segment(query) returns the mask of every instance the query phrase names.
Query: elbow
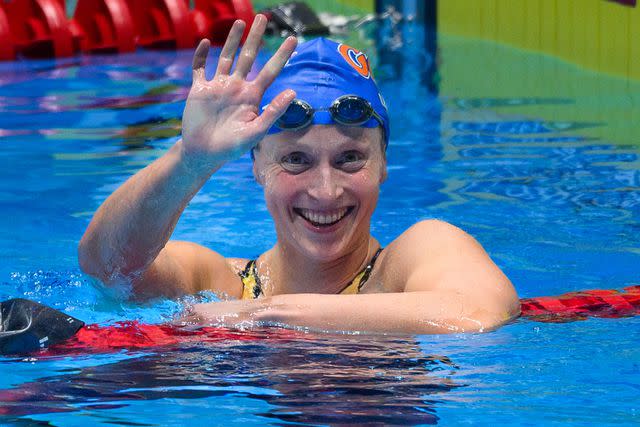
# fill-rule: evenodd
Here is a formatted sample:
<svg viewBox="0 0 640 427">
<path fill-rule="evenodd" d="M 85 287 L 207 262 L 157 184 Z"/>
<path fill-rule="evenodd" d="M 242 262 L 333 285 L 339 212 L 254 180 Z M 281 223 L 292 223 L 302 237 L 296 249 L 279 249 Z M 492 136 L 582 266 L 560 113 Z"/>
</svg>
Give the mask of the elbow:
<svg viewBox="0 0 640 427">
<path fill-rule="evenodd" d="M 99 247 L 85 234 L 78 245 L 77 252 L 77 257 L 79 266 L 82 272 L 97 279 L 105 285 L 111 285 L 115 283 L 114 276 L 107 267 L 108 263 L 104 261 L 101 256 Z"/>
<path fill-rule="evenodd" d="M 494 331 L 518 318 L 520 314 L 520 304 L 518 299 L 507 305 L 497 305 L 488 309 L 484 308 L 466 317 L 461 318 L 460 328 L 465 332 L 480 333 Z"/>
<path fill-rule="evenodd" d="M 434 334 L 432 333 L 441 334 L 477 333 L 490 332 L 496 330 L 510 321 L 512 317 L 504 317 L 485 315 L 479 315 L 463 316 L 446 321 L 432 322 L 424 322 L 426 327 L 418 333 Z"/>
<path fill-rule="evenodd" d="M 491 297 L 486 299 L 481 305 L 476 304 L 475 309 L 469 310 L 472 312 L 468 316 L 471 323 L 475 323 L 479 327 L 473 328 L 471 324 L 466 325 L 471 332 L 488 332 L 493 331 L 513 321 L 519 317 L 521 312 L 520 300 L 512 284 L 507 279 L 503 286 L 499 287 L 497 291 Z M 474 305 L 468 304 L 472 307 Z"/>
<path fill-rule="evenodd" d="M 87 230 L 81 239 L 78 245 L 77 250 L 77 255 L 78 263 L 81 269 L 85 274 L 92 275 L 93 269 L 93 263 L 92 261 L 90 244 Z"/>
<path fill-rule="evenodd" d="M 413 325 L 417 333 L 433 334 L 479 333 L 493 331 L 517 318 L 520 313 L 520 304 L 516 292 L 507 292 L 496 295 L 461 294 L 461 292 L 441 291 L 439 292 L 417 292 L 413 294 L 416 305 L 413 318 L 417 322 Z"/>
<path fill-rule="evenodd" d="M 494 331 L 516 319 L 520 314 L 520 304 L 518 298 L 505 304 L 497 302 L 490 303 L 483 306 L 468 304 L 464 304 L 461 310 L 452 310 L 446 315 L 437 320 L 425 313 L 420 322 L 419 333 L 434 334 L 481 333 Z"/>
<path fill-rule="evenodd" d="M 85 234 L 78 245 L 77 254 L 78 263 L 82 272 L 105 282 L 103 271 L 99 267 L 99 263 L 95 254 L 95 250 L 92 246 L 86 234 Z"/>
</svg>

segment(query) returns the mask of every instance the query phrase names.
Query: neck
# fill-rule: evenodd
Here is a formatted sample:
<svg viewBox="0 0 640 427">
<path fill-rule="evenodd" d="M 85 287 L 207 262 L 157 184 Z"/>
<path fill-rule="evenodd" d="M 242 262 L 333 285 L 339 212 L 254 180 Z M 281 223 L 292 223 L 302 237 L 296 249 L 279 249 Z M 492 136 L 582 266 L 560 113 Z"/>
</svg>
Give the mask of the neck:
<svg viewBox="0 0 640 427">
<path fill-rule="evenodd" d="M 264 261 L 268 266 L 269 272 L 265 275 L 267 279 L 264 284 L 269 295 L 303 293 L 336 294 L 343 290 L 366 265 L 379 247 L 378 241 L 369 235 L 355 246 L 353 250 L 343 256 L 333 260 L 320 261 L 303 256 L 296 251 L 278 243 L 266 254 Z M 259 263 L 257 268 L 262 269 Z"/>
</svg>

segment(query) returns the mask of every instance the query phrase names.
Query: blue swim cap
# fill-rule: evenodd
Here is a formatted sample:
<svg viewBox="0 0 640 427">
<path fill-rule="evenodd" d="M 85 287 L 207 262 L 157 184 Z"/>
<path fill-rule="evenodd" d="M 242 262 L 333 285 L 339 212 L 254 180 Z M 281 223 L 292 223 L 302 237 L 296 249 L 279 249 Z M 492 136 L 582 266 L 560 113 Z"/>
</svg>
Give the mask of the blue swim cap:
<svg viewBox="0 0 640 427">
<path fill-rule="evenodd" d="M 266 91 L 261 102 L 261 112 L 282 90 L 293 89 L 296 93 L 296 98 L 306 102 L 315 109 L 327 109 L 338 98 L 344 95 L 355 95 L 367 100 L 381 119 L 384 132 L 385 148 L 389 137 L 389 119 L 385 103 L 372 76 L 367 56 L 363 53 L 349 46 L 323 38 L 318 38 L 299 45 L 277 78 Z M 336 124 L 328 111 L 316 111 L 312 124 Z M 379 126 L 379 122 L 373 117 L 361 126 L 371 128 Z M 280 132 L 280 128 L 274 126 L 270 129 L 269 134 Z"/>
</svg>

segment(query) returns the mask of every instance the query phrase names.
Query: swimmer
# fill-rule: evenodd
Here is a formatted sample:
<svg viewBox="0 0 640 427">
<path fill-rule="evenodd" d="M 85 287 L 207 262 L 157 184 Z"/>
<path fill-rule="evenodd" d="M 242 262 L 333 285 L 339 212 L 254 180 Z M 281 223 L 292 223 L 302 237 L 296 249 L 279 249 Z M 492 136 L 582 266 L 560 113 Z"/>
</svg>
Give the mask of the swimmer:
<svg viewBox="0 0 640 427">
<path fill-rule="evenodd" d="M 366 56 L 354 48 L 319 38 L 297 46 L 296 37 L 287 38 L 253 81 L 246 80 L 257 55 L 267 21 L 265 17 L 257 14 L 233 69 L 246 23 L 236 20 L 222 49 L 213 79 L 204 78 L 209 42 L 204 39 L 196 49 L 193 62 L 193 81 L 183 114 L 182 137 L 168 152 L 125 182 L 98 208 L 79 245 L 79 262 L 83 271 L 110 286 L 131 285 L 131 298 L 141 300 L 157 297 L 173 298 L 206 290 L 215 292 L 223 301 L 194 305 L 188 320 L 232 327 L 253 324 L 273 324 L 327 331 L 362 331 L 386 333 L 440 333 L 490 331 L 517 317 L 521 309 L 514 287 L 477 241 L 460 229 L 441 220 L 418 221 L 383 249 L 370 232 L 370 223 L 378 198 L 380 186 L 386 178 L 386 153 L 389 136 L 389 121 L 385 104 L 375 84 Z M 224 164 L 248 152 L 253 155 L 253 176 L 263 188 L 267 207 L 275 223 L 277 242 L 255 260 L 228 258 L 196 243 L 169 240 L 173 230 L 187 204 L 206 182 Z"/>
</svg>

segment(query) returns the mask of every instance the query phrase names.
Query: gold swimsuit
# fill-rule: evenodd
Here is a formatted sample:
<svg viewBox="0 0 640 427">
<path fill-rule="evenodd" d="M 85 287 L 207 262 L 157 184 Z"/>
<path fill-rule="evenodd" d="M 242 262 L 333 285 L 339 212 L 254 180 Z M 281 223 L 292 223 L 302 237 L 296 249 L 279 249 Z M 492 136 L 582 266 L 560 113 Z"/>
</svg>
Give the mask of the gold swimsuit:
<svg viewBox="0 0 640 427">
<path fill-rule="evenodd" d="M 243 271 L 239 273 L 241 279 L 243 284 L 243 288 L 242 299 L 254 299 L 263 295 L 262 285 L 257 271 L 256 260 L 250 260 Z M 376 261 L 383 248 L 379 248 L 368 263 L 355 277 L 349 284 L 345 286 L 339 294 L 357 294 L 361 289 L 368 279 Z"/>
</svg>

